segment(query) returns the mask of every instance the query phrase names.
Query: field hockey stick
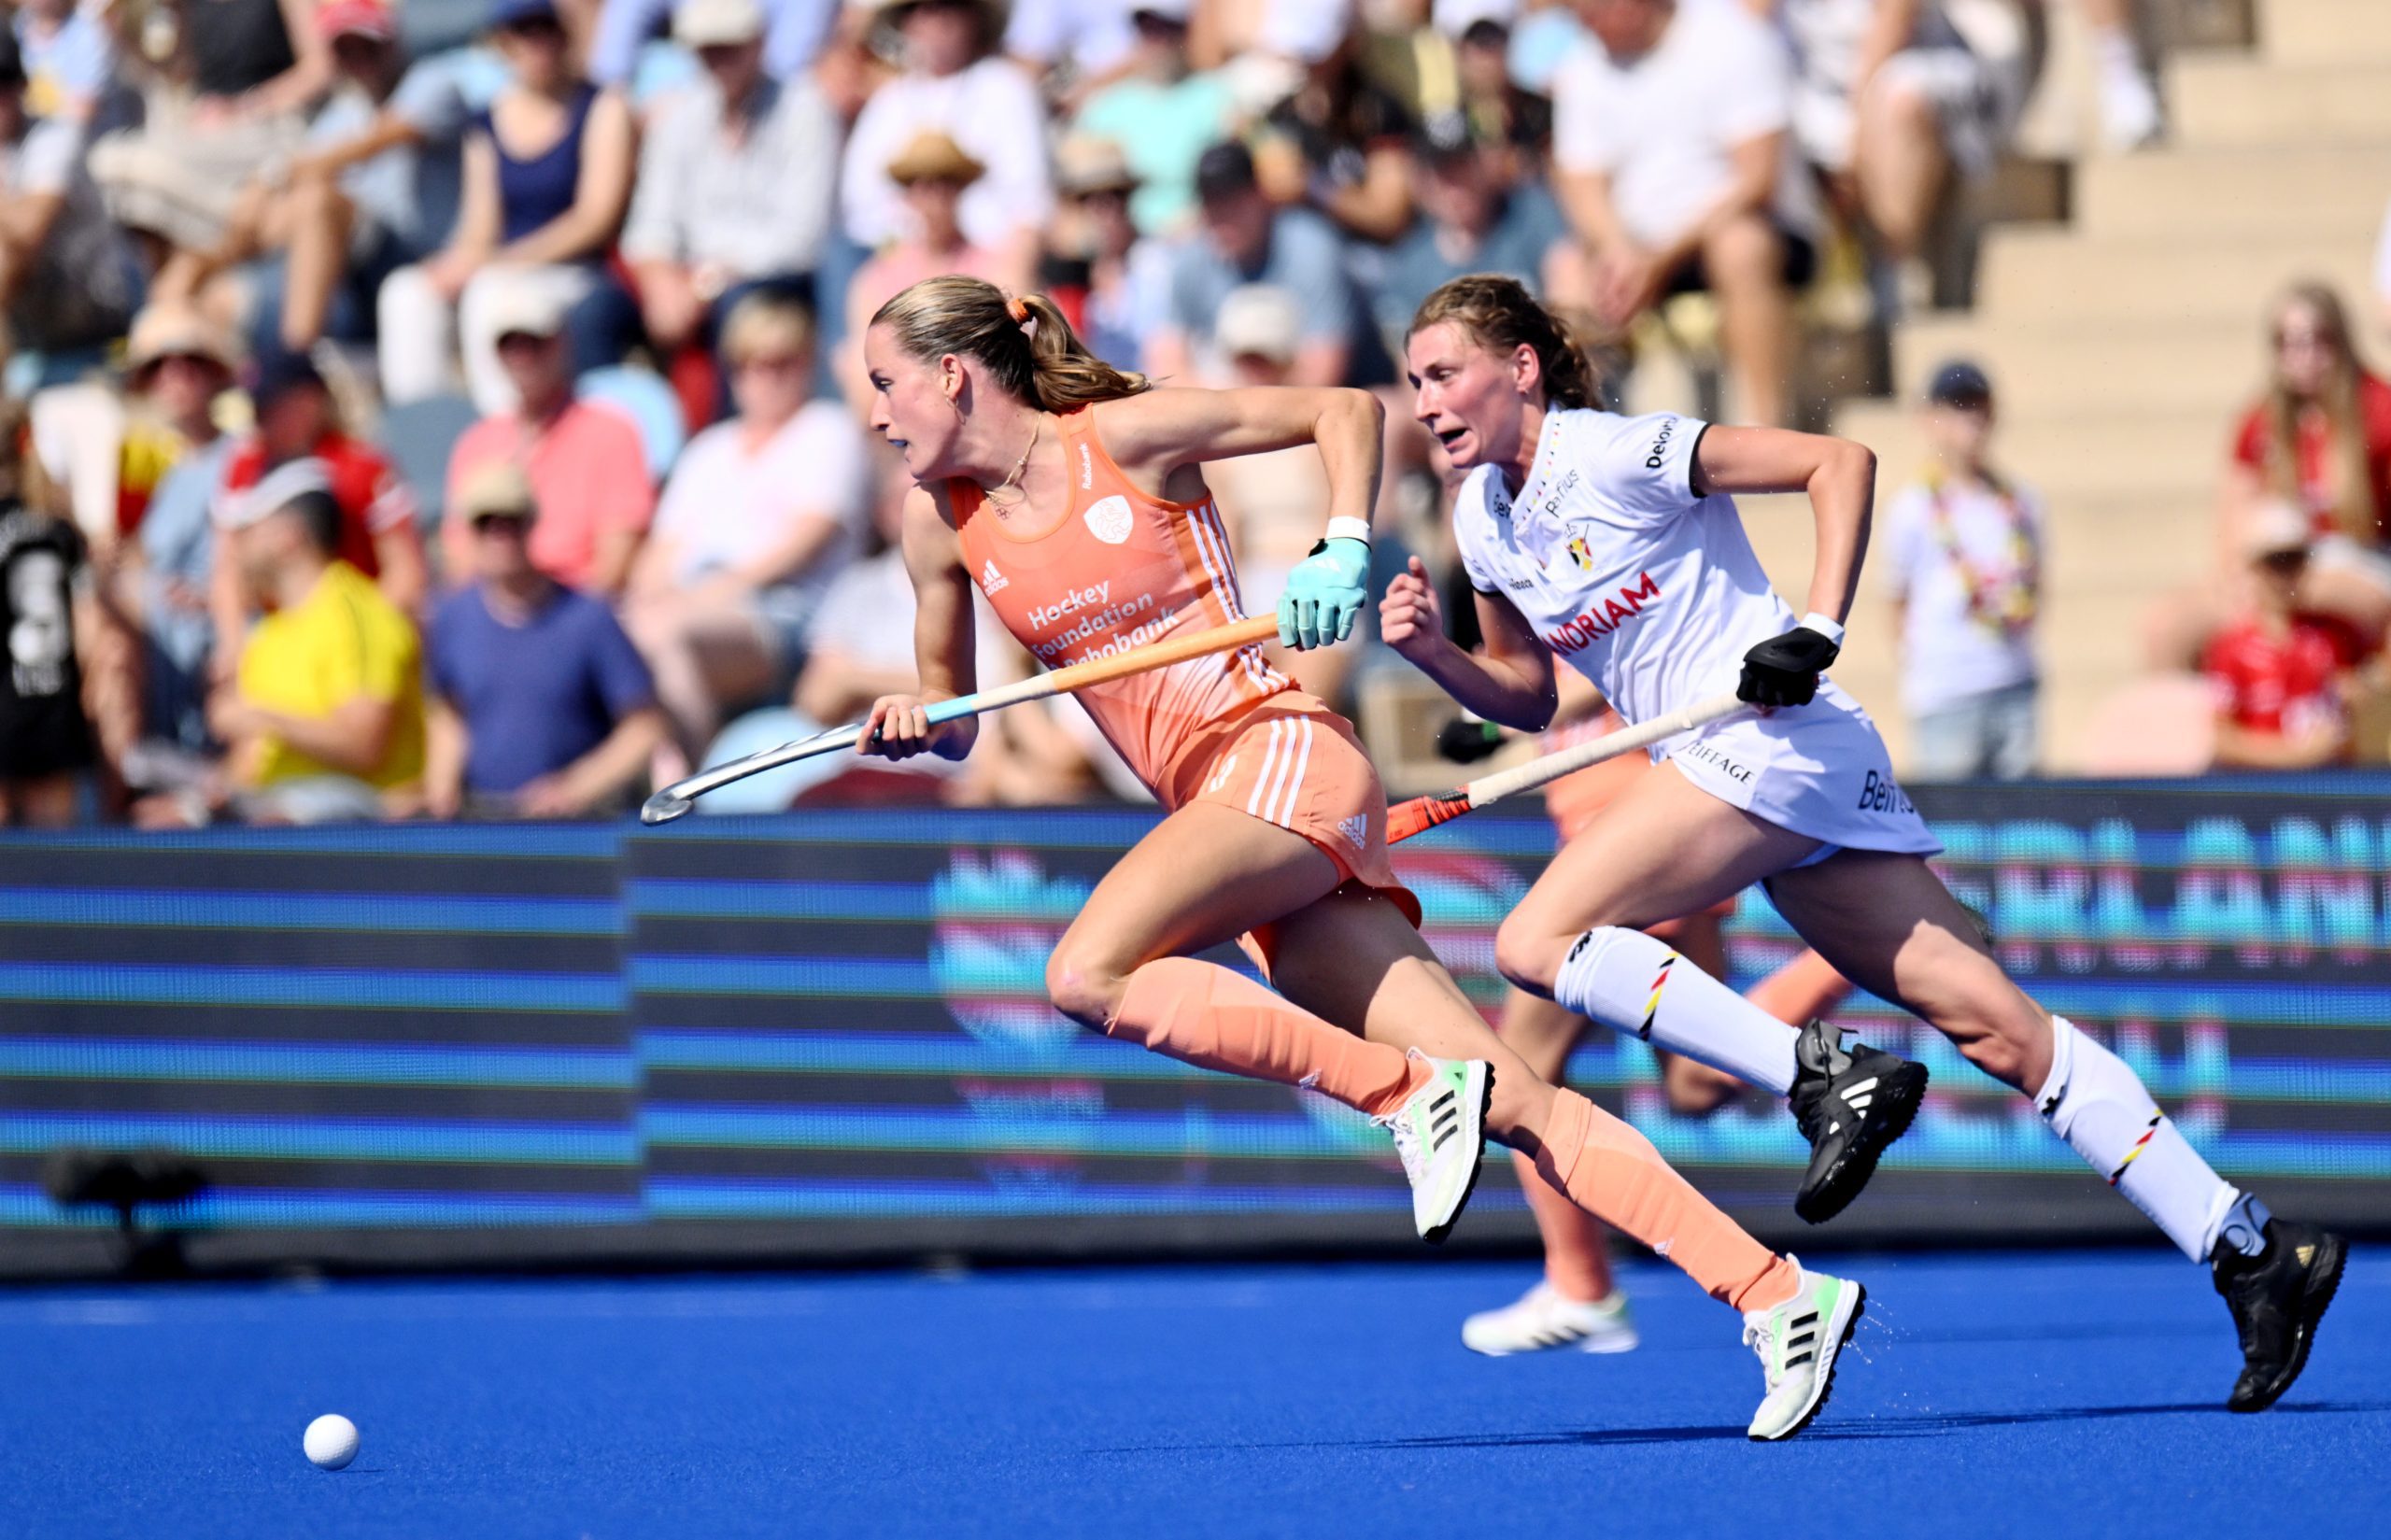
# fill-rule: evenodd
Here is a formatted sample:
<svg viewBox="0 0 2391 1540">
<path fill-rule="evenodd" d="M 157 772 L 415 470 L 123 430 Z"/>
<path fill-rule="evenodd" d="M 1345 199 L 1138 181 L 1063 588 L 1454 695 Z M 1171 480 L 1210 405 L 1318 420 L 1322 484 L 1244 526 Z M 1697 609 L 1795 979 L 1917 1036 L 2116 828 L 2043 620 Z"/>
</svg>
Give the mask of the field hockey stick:
<svg viewBox="0 0 2391 1540">
<path fill-rule="evenodd" d="M 1615 758 L 1722 718 L 1747 705 L 1734 693 L 1725 693 L 1702 700 L 1668 714 L 1577 745 L 1549 753 L 1511 769 L 1481 778 L 1447 792 L 1413 798 L 1388 810 L 1387 838 L 1389 844 L 1406 840 L 1511 795 L 1542 786 L 1582 769 Z"/>
<path fill-rule="evenodd" d="M 1064 694 L 1205 656 L 1277 639 L 1279 627 L 1275 615 L 1259 615 L 1186 636 L 1166 640 L 1035 675 L 1015 683 L 932 704 L 926 714 L 932 727 L 1011 706 Z M 650 826 L 668 822 L 690 812 L 696 798 L 738 781 L 803 759 L 854 747 L 862 734 L 862 724 L 851 724 L 746 756 L 670 784 L 648 798 L 640 811 L 641 822 Z"/>
</svg>

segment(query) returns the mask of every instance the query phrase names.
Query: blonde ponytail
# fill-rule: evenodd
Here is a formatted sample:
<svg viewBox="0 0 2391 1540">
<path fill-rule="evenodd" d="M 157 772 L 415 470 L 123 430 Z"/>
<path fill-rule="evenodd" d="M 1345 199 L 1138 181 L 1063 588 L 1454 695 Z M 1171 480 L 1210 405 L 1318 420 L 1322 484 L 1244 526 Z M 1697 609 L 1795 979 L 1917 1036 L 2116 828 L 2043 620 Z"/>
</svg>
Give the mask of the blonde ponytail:
<svg viewBox="0 0 2391 1540">
<path fill-rule="evenodd" d="M 996 384 L 1018 399 L 1040 409 L 1064 413 L 1083 405 L 1139 393 L 1152 387 L 1144 374 L 1116 369 L 1089 351 L 1052 298 L 1035 293 L 1010 298 L 995 286 L 978 278 L 951 275 L 922 280 L 892 298 L 874 314 L 870 325 L 889 327 L 900 347 L 911 357 L 927 363 L 950 353 L 972 357 L 986 365 Z"/>
</svg>

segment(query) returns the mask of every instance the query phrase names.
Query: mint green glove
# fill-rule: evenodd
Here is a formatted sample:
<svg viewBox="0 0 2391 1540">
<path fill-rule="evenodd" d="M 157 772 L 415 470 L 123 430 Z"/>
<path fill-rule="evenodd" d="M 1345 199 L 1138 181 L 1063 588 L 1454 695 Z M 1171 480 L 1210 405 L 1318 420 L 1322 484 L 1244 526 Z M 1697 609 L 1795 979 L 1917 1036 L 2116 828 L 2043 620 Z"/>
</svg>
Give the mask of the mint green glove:
<svg viewBox="0 0 2391 1540">
<path fill-rule="evenodd" d="M 1280 643 L 1295 650 L 1308 650 L 1346 641 L 1366 603 L 1370 547 L 1366 542 L 1344 536 L 1322 541 L 1291 571 L 1277 609 Z"/>
</svg>

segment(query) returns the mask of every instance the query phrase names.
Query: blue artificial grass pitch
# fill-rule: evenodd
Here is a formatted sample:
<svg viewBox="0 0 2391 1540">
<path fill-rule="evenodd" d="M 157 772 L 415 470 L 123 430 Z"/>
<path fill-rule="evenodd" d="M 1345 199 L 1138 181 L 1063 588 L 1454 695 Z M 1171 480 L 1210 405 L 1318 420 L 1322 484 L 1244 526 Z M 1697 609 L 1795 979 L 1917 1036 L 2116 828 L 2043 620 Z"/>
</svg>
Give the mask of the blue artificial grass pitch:
<svg viewBox="0 0 2391 1540">
<path fill-rule="evenodd" d="M 2358 1250 L 2302 1382 L 2269 1415 L 2237 1418 L 2220 1409 L 2238 1362 L 2228 1319 L 2200 1269 L 2159 1252 L 1991 1253 L 1834 1260 L 1871 1288 L 1870 1308 L 1825 1414 L 1790 1444 L 1755 1447 L 1742 1437 L 1761 1384 L 1735 1316 L 1662 1266 L 1625 1269 L 1646 1343 L 1631 1355 L 1478 1359 L 1458 1344 L 1460 1315 L 1509 1300 L 1534 1278 L 1528 1265 L 1422 1258 L 1409 1264 L 1121 1268 L 982 1274 L 401 1281 L 0 1292 L 0 1536 L 347 1537 L 1011 1535 L 1639 1536 L 2158 1535 L 2168 1540 L 2391 1533 L 2391 1257 Z M 362 1453 L 346 1473 L 318 1473 L 299 1450 L 305 1422 L 332 1410 L 359 1423 Z"/>
</svg>

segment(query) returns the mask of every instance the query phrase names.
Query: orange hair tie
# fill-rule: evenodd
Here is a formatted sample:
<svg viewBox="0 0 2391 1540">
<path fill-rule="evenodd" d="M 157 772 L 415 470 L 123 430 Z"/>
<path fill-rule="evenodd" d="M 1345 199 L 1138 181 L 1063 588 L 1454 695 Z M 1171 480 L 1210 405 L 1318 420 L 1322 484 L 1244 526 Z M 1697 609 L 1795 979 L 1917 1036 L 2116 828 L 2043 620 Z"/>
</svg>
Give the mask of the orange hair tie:
<svg viewBox="0 0 2391 1540">
<path fill-rule="evenodd" d="M 1017 324 L 1026 325 L 1029 323 L 1031 316 L 1025 301 L 1016 295 L 1007 299 L 1006 305 L 1010 317 Z"/>
</svg>

